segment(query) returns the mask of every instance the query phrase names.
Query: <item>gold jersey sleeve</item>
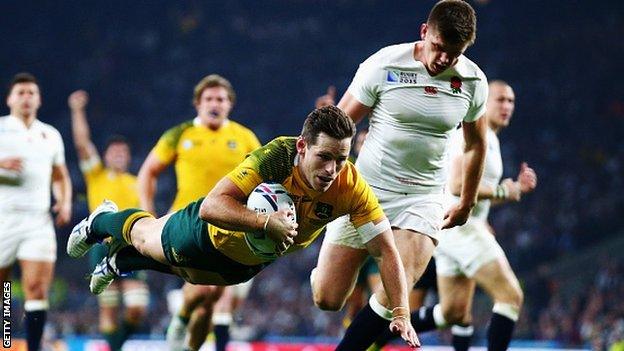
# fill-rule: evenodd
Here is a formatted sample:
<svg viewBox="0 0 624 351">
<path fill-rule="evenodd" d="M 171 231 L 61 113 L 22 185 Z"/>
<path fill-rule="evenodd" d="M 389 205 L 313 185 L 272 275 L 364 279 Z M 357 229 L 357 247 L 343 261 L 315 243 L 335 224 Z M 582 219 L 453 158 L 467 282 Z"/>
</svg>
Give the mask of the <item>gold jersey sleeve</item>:
<svg viewBox="0 0 624 351">
<path fill-rule="evenodd" d="M 175 170 L 177 181 L 177 192 L 171 210 L 177 210 L 205 195 L 215 186 L 217 182 L 240 163 L 247 154 L 258 148 L 260 144 L 254 133 L 245 127 L 233 121 L 228 121 L 217 130 L 213 130 L 193 121 L 188 121 L 170 129 L 164 133 L 152 151 L 165 165 L 175 161 Z"/>
</svg>

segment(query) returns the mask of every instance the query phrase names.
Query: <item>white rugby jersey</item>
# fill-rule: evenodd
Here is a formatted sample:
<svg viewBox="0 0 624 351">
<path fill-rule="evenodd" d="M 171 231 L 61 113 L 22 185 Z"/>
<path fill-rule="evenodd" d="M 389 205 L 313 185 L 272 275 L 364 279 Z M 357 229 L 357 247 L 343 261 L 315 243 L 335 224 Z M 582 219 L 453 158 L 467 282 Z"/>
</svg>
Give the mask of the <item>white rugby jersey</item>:
<svg viewBox="0 0 624 351">
<path fill-rule="evenodd" d="M 487 149 L 483 174 L 480 184 L 492 187 L 496 187 L 499 183 L 502 177 L 503 171 L 503 164 L 500 149 L 499 139 L 496 134 L 488 127 L 487 134 Z M 463 131 L 459 129 L 452 133 L 449 148 L 449 165 L 454 158 L 463 153 L 464 145 Z M 482 199 L 477 202 L 470 215 L 469 220 L 477 220 L 486 221 L 489 213 L 491 200 L 487 199 Z M 453 195 L 447 189 L 447 208 L 459 201 L 459 197 Z"/>
<path fill-rule="evenodd" d="M 28 129 L 20 118 L 9 115 L 0 118 L 0 159 L 18 157 L 22 159 L 22 172 L 20 173 L 0 169 L 0 209 L 7 210 L 42 211 L 48 211 L 50 207 L 52 165 L 61 165 L 65 163 L 64 146 L 60 133 L 53 127 L 36 119 Z"/>
<path fill-rule="evenodd" d="M 348 90 L 360 103 L 373 108 L 369 118 L 369 133 L 357 160 L 357 166 L 371 186 L 398 192 L 413 193 L 441 193 L 446 182 L 445 158 L 449 135 L 461 121 L 471 122 L 477 120 L 485 112 L 488 90 L 487 79 L 478 66 L 464 56 L 460 56 L 456 65 L 435 77 L 429 75 L 424 65 L 413 57 L 415 42 L 384 47 L 361 64 Z"/>
</svg>

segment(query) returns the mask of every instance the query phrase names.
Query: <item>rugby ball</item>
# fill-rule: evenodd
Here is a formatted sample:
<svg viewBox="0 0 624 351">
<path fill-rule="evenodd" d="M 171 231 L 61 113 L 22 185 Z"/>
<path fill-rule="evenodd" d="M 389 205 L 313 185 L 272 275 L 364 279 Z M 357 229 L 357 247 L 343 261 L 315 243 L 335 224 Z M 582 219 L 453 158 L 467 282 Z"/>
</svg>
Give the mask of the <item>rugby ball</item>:
<svg viewBox="0 0 624 351">
<path fill-rule="evenodd" d="M 293 200 L 288 194 L 286 189 L 279 183 L 260 183 L 250 194 L 247 201 L 247 207 L 259 214 L 270 214 L 282 209 L 290 209 L 293 213 L 292 220 L 296 223 L 296 211 Z M 244 233 L 246 242 L 253 254 L 264 259 L 268 259 L 273 260 L 279 257 L 277 247 L 277 243 L 268 237 L 264 231 Z"/>
</svg>

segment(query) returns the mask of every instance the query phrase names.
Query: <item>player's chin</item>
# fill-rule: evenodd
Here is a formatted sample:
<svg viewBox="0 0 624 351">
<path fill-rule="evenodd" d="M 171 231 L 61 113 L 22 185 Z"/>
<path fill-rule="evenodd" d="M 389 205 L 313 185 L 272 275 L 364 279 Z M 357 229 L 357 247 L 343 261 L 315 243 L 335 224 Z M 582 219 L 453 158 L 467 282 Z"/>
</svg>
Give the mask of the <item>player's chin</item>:
<svg viewBox="0 0 624 351">
<path fill-rule="evenodd" d="M 320 181 L 320 179 L 317 183 L 315 187 L 315 190 L 323 192 L 329 189 L 333 181 L 328 181 L 330 182 L 324 181 Z"/>
</svg>

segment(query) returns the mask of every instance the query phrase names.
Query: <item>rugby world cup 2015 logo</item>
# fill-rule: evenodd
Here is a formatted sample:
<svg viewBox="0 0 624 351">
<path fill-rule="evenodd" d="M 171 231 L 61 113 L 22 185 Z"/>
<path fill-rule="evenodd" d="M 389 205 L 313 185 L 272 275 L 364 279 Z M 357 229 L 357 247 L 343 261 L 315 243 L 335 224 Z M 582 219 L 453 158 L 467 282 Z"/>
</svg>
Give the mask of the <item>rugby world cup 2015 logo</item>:
<svg viewBox="0 0 624 351">
<path fill-rule="evenodd" d="M 417 73 L 413 72 L 406 72 L 398 70 L 388 70 L 387 73 L 386 80 L 388 83 L 399 84 L 417 84 Z"/>
</svg>

